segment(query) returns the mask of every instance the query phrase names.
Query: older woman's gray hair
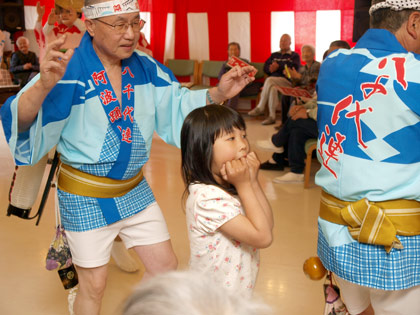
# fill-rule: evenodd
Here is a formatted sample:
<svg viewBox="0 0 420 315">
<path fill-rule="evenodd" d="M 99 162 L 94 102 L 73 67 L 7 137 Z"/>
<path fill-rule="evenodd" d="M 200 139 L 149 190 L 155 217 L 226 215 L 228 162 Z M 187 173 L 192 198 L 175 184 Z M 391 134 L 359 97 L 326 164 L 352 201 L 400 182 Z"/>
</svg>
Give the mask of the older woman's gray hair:
<svg viewBox="0 0 420 315">
<path fill-rule="evenodd" d="M 17 46 L 21 41 L 25 41 L 29 46 L 30 42 L 28 38 L 24 36 L 20 36 L 16 41 Z"/>
<path fill-rule="evenodd" d="M 315 47 L 311 45 L 307 44 L 303 45 L 301 50 L 303 51 L 305 49 L 310 49 L 312 52 L 314 56 L 316 52 L 315 50 Z"/>
<path fill-rule="evenodd" d="M 125 303 L 123 315 L 267 315 L 272 314 L 270 307 L 260 301 L 242 297 L 238 294 L 231 294 L 217 284 L 210 278 L 200 273 L 192 271 L 175 271 L 155 276 L 146 282 L 139 285 Z"/>
</svg>

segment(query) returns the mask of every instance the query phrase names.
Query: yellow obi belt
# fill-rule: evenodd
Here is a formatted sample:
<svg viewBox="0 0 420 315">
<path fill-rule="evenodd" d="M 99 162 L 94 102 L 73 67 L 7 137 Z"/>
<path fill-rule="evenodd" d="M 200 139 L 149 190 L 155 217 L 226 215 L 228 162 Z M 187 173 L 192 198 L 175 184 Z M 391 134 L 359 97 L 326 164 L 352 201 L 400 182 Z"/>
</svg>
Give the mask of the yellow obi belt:
<svg viewBox="0 0 420 315">
<path fill-rule="evenodd" d="M 383 245 L 388 254 L 392 248 L 403 249 L 403 246 L 395 235 L 409 236 L 420 235 L 420 201 L 402 199 L 379 202 L 374 202 L 370 201 L 365 198 L 355 202 L 348 202 L 338 199 L 323 191 L 321 196 L 320 217 L 325 220 L 334 223 L 347 226 L 352 238 L 362 243 L 378 245 Z"/>
<path fill-rule="evenodd" d="M 111 198 L 123 196 L 137 186 L 143 180 L 143 172 L 141 169 L 138 174 L 131 178 L 126 180 L 120 180 L 88 174 L 65 164 L 61 164 L 58 176 L 58 188 L 69 193 L 82 196 L 98 198 Z"/>
</svg>

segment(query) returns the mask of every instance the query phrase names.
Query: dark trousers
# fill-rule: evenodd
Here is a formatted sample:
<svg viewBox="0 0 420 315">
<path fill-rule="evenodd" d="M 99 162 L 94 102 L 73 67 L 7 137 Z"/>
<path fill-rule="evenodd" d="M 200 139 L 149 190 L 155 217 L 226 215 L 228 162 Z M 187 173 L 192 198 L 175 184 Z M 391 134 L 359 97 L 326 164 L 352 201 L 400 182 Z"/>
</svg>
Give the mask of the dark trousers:
<svg viewBox="0 0 420 315">
<path fill-rule="evenodd" d="M 263 84 L 262 82 L 254 82 L 256 81 L 249 83 L 240 93 L 227 101 L 226 105 L 232 108 L 233 109 L 237 110 L 239 99 L 241 97 L 251 96 L 258 95 L 259 92 Z"/>
<path fill-rule="evenodd" d="M 308 139 L 317 138 L 318 134 L 317 123 L 313 119 L 307 118 L 309 119 L 300 119 L 296 120 L 288 119 L 278 132 L 272 136 L 272 141 L 275 146 L 279 147 L 283 146 L 288 157 L 290 167 L 292 172 L 300 174 L 304 172 L 306 154 L 305 151 L 305 143 Z M 281 164 L 285 155 L 283 154 L 274 153 L 273 158 L 277 163 Z"/>
<path fill-rule="evenodd" d="M 294 97 L 283 95 L 281 97 L 281 105 L 282 109 L 281 114 L 281 121 L 283 125 L 285 124 L 288 118 L 289 109 L 290 109 L 292 102 L 294 99 Z"/>
</svg>

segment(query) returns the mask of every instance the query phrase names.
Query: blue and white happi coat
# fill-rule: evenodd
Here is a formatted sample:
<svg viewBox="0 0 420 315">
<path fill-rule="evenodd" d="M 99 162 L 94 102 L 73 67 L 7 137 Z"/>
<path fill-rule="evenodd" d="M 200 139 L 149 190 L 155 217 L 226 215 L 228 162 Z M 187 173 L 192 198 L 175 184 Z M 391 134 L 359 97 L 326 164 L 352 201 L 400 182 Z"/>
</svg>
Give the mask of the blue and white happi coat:
<svg viewBox="0 0 420 315">
<path fill-rule="evenodd" d="M 371 201 L 384 201 L 398 199 L 420 200 L 420 56 L 404 49 L 392 33 L 385 30 L 369 29 L 352 50 L 339 50 L 331 53 L 322 65 L 317 83 L 318 101 L 318 123 L 319 133 L 317 153 L 322 167 L 316 176 L 316 183 L 331 195 L 346 201 L 354 201 L 366 198 Z M 318 253 L 325 267 L 348 281 L 373 288 L 388 290 L 398 290 L 420 285 L 420 236 L 405 237 L 397 235 L 404 247 L 402 250 L 393 249 L 388 255 L 383 247 L 358 243 L 350 235 L 346 226 L 334 224 L 319 218 Z"/>
<path fill-rule="evenodd" d="M 135 51 L 131 57 L 122 61 L 122 105 L 119 104 L 103 66 L 93 48 L 90 35 L 86 33 L 68 65 L 64 76 L 47 96 L 34 122 L 28 131 L 18 134 L 17 117 L 17 105 L 20 97 L 39 77 L 33 80 L 13 99 L 9 99 L 2 109 L 2 121 L 5 135 L 17 165 L 35 164 L 56 145 L 62 162 L 87 173 L 117 179 L 128 179 L 136 175 L 148 160 L 154 131 L 166 142 L 180 147 L 180 132 L 185 116 L 194 109 L 206 104 L 206 90 L 192 91 L 181 87 L 170 70 L 140 51 Z M 60 208 L 63 226 L 70 231 L 85 231 L 102 227 L 133 215 L 143 210 L 156 200 L 148 184 L 144 178 L 140 184 L 124 196 L 115 198 L 93 198 L 74 195 L 58 190 Z"/>
</svg>

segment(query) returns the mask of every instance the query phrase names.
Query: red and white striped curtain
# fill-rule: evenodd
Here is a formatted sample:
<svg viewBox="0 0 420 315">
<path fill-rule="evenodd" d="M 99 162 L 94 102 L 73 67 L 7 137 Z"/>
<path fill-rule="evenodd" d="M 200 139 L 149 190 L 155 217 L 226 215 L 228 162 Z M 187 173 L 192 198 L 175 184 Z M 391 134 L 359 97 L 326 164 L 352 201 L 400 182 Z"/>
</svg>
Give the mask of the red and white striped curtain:
<svg viewBox="0 0 420 315">
<path fill-rule="evenodd" d="M 169 58 L 207 60 L 225 60 L 227 56 L 227 44 L 231 41 L 238 42 L 241 46 L 241 56 L 255 62 L 262 62 L 266 60 L 270 53 L 279 49 L 279 39 L 282 34 L 287 33 L 292 36 L 292 48 L 299 53 L 303 44 L 310 44 L 316 47 L 317 54 L 316 59 L 321 61 L 323 52 L 327 49 L 331 41 L 341 39 L 352 43 L 354 0 L 264 0 L 260 1 L 240 0 L 211 0 L 207 1 L 193 0 L 139 0 L 142 18 L 147 21 L 145 30 L 146 37 L 150 42 L 155 58 L 161 61 Z M 27 29 L 32 29 L 36 19 L 36 0 L 25 0 L 25 20 Z M 46 6 L 46 15 L 43 22 L 53 6 L 53 0 L 40 0 L 41 4 Z"/>
</svg>

